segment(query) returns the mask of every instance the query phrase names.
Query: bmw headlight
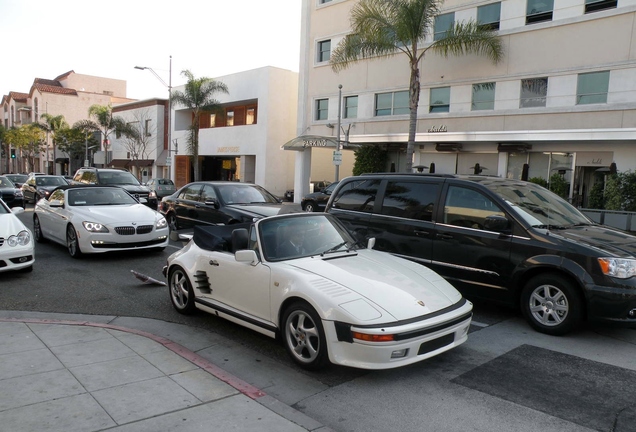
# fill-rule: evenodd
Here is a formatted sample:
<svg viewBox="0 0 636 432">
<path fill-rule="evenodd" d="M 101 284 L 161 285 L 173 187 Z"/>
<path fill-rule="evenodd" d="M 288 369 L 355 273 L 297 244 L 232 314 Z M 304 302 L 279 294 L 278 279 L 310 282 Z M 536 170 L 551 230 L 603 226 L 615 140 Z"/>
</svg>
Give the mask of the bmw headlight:
<svg viewBox="0 0 636 432">
<path fill-rule="evenodd" d="M 7 243 L 10 247 L 21 246 L 27 245 L 30 241 L 31 240 L 31 236 L 29 232 L 25 230 L 24 230 L 15 235 L 10 236 L 7 240 Z"/>
<path fill-rule="evenodd" d="M 167 221 L 165 218 L 166 217 L 161 217 L 156 223 L 156 229 L 159 229 L 164 228 L 168 226 Z"/>
<path fill-rule="evenodd" d="M 621 279 L 626 279 L 636 275 L 636 260 L 631 259 L 611 258 L 597 258 L 602 271 L 605 275 Z"/>
<path fill-rule="evenodd" d="M 90 222 L 84 221 L 86 222 L 82 222 L 82 223 L 84 227 L 87 231 L 96 233 L 100 232 L 102 233 L 106 233 L 110 232 L 108 230 L 105 226 L 100 223 Z"/>
</svg>

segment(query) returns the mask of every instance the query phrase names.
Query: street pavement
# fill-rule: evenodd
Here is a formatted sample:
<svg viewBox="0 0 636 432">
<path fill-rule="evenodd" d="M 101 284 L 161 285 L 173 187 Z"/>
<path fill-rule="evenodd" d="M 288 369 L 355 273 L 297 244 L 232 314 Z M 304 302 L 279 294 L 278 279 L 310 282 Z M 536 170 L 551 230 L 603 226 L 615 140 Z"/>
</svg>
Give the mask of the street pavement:
<svg viewBox="0 0 636 432">
<path fill-rule="evenodd" d="M 160 333 L 179 332 L 181 338 L 185 334 L 171 324 L 156 320 L 128 318 L 130 326 L 113 324 L 115 317 L 49 314 L 0 310 L 0 430 L 15 432 L 83 432 L 107 430 L 120 432 L 161 431 L 263 431 L 290 432 L 311 431 L 326 432 L 330 429 L 218 367 L 179 343 L 138 328 L 162 326 Z M 190 340 L 185 345 L 196 345 L 197 340 Z M 198 335 L 192 331 L 192 339 Z"/>
</svg>

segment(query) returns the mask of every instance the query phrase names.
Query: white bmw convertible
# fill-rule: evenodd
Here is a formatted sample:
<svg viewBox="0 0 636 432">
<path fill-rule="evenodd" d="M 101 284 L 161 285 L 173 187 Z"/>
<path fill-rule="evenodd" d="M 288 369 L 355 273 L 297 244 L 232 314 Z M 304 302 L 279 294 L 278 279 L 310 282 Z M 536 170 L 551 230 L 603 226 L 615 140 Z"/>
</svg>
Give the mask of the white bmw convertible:
<svg viewBox="0 0 636 432">
<path fill-rule="evenodd" d="M 282 341 L 292 359 L 302 367 L 313 371 L 330 363 L 365 369 L 385 369 L 406 365 L 429 358 L 456 347 L 466 341 L 472 315 L 472 304 L 439 275 L 421 265 L 372 249 L 373 239 L 367 247 L 359 246 L 338 220 L 327 214 L 298 213 L 264 218 L 249 224 L 195 227 L 192 237 L 182 249 L 172 254 L 163 270 L 167 279 L 171 302 L 178 312 L 186 314 L 201 309 Z"/>
<path fill-rule="evenodd" d="M 34 235 L 37 242 L 52 241 L 66 246 L 70 255 L 75 258 L 88 254 L 129 250 L 150 249 L 164 250 L 169 240 L 169 228 L 163 215 L 141 203 L 123 189 L 118 187 L 83 185 L 78 186 L 68 185 L 55 189 L 48 198 L 43 198 L 37 202 L 33 215 Z"/>
</svg>

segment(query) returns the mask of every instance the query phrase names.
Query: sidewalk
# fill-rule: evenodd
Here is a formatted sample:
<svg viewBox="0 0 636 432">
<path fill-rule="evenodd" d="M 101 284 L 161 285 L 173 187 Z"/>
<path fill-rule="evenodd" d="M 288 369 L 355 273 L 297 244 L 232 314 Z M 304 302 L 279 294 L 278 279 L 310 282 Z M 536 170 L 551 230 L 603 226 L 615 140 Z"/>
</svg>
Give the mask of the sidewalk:
<svg viewBox="0 0 636 432">
<path fill-rule="evenodd" d="M 216 366 L 188 349 L 170 340 L 141 330 L 83 320 L 86 316 L 65 315 L 63 320 L 50 318 L 40 313 L 36 319 L 28 312 L 22 319 L 19 312 L 5 312 L 0 318 L 0 423 L 2 430 L 16 432 L 45 431 L 49 432 L 128 431 L 260 431 L 293 432 L 312 431 L 329 432 L 329 429 Z"/>
</svg>

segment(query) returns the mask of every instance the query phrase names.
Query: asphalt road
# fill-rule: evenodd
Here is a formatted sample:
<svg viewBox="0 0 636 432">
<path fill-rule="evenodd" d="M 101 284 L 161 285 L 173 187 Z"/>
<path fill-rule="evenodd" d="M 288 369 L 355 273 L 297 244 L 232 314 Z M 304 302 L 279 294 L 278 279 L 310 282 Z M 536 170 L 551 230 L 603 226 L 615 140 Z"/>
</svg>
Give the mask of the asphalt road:
<svg viewBox="0 0 636 432">
<path fill-rule="evenodd" d="M 276 341 L 208 314 L 181 315 L 172 309 L 166 286 L 144 284 L 132 275 L 132 270 L 163 281 L 161 270 L 169 254 L 181 247 L 177 242 L 162 252 L 125 253 L 87 256 L 78 260 L 71 258 L 63 246 L 49 243 L 36 245 L 36 262 L 32 273 L 0 273 L 0 310 L 33 311 L 146 318 L 185 325 L 185 331 L 208 332 L 221 336 L 223 343 L 198 353 L 242 379 L 336 431 L 359 432 L 395 430 L 410 431 L 520 431 L 587 431 L 628 432 L 636 430 L 636 330 L 617 329 L 591 324 L 567 337 L 552 337 L 533 332 L 516 312 L 486 304 L 475 304 L 474 324 L 467 343 L 432 359 L 402 368 L 384 371 L 365 371 L 335 366 L 314 374 L 297 368 Z M 31 228 L 32 211 L 30 207 L 20 218 Z"/>
</svg>

